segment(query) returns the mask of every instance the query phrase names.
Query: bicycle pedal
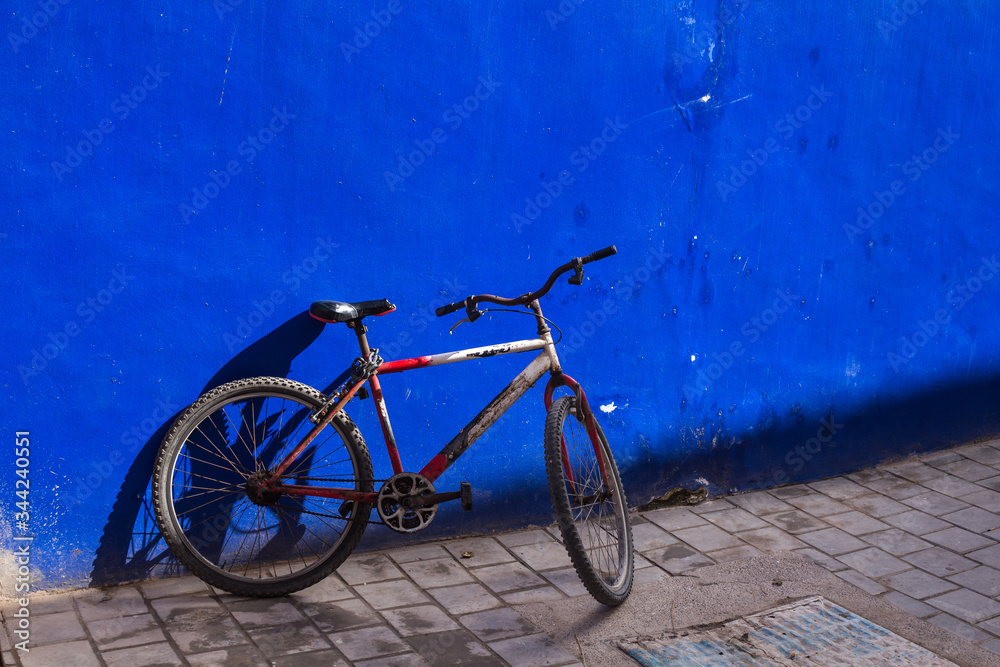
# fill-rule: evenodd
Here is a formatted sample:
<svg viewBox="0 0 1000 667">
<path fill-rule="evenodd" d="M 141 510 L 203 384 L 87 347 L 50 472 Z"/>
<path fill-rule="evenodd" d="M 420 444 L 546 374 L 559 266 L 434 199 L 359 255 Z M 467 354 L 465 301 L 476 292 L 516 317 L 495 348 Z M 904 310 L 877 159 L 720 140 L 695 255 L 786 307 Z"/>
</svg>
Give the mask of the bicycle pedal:
<svg viewBox="0 0 1000 667">
<path fill-rule="evenodd" d="M 463 511 L 471 511 L 473 506 L 472 491 L 470 482 L 461 482 L 460 487 L 461 499 L 461 503 Z"/>
<path fill-rule="evenodd" d="M 354 501 L 348 500 L 341 504 L 338 510 L 339 515 L 346 519 L 353 512 L 354 506 Z"/>
</svg>

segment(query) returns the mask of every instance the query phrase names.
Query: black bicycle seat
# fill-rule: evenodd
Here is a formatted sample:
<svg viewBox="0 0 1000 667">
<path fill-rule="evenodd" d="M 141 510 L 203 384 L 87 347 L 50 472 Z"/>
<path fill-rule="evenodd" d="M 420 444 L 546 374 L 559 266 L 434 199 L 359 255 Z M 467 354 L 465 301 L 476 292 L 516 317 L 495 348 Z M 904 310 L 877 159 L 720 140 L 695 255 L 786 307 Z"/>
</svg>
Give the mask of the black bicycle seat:
<svg viewBox="0 0 1000 667">
<path fill-rule="evenodd" d="M 328 300 L 312 302 L 309 312 L 313 318 L 323 322 L 330 323 L 346 322 L 354 320 L 359 320 L 367 316 L 380 316 L 395 310 L 395 306 L 386 299 L 350 303 Z"/>
</svg>

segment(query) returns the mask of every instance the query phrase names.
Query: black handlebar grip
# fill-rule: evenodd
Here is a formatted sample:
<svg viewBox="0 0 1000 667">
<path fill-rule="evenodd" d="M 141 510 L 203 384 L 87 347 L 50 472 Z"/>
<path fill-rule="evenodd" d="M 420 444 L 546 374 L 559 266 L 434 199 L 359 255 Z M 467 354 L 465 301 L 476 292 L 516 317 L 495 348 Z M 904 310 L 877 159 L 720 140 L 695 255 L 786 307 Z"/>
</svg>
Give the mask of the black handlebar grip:
<svg viewBox="0 0 1000 667">
<path fill-rule="evenodd" d="M 611 256 L 617 253 L 616 246 L 613 245 L 593 253 L 583 258 L 581 263 L 585 264 L 591 262 L 600 260 Z"/>
<path fill-rule="evenodd" d="M 454 312 L 464 307 L 465 305 L 465 300 L 453 303 L 437 308 L 435 311 L 436 316 L 440 317 Z"/>
</svg>

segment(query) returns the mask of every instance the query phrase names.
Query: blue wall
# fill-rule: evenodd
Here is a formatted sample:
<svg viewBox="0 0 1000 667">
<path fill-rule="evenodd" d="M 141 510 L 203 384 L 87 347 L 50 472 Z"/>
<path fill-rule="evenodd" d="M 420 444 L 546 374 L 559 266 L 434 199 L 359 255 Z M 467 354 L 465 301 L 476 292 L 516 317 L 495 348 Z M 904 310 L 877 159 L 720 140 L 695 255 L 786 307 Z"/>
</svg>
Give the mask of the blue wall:
<svg viewBox="0 0 1000 667">
<path fill-rule="evenodd" d="M 848 6 L 787 2 L 614 3 L 532 0 L 525 3 L 304 3 L 297 9 L 256 0 L 123 3 L 12 0 L 0 49 L 0 210 L 6 313 L 2 320 L 6 442 L 19 430 L 31 431 L 31 499 L 36 585 L 43 588 L 139 577 L 170 568 L 146 502 L 153 454 L 172 416 L 206 389 L 237 377 L 280 374 L 323 388 L 357 353 L 349 331 L 302 316 L 312 299 L 391 298 L 399 310 L 371 323 L 371 337 L 391 359 L 532 336 L 530 319 L 495 315 L 447 334 L 452 321 L 429 317 L 433 306 L 476 292 L 520 294 L 569 257 L 616 243 L 620 254 L 593 266 L 582 289 L 559 284 L 542 306 L 565 329 L 563 364 L 609 412 L 601 412 L 634 505 L 679 485 L 722 493 L 815 478 L 1000 432 L 1000 331 L 993 325 L 998 294 L 997 164 L 998 10 L 994 3 L 851 2 Z M 541 391 L 538 387 L 438 484 L 472 481 L 479 511 L 466 515 L 449 506 L 428 533 L 434 537 L 549 520 L 541 445 Z M 516 356 L 389 377 L 383 384 L 405 460 L 415 468 L 441 447 L 527 360 Z M 15 466 L 11 457 L 0 467 L 3 549 L 10 549 Z M 375 452 L 381 444 L 367 401 L 351 410 Z M 388 537 L 373 530 L 364 544 L 383 544 Z"/>
</svg>

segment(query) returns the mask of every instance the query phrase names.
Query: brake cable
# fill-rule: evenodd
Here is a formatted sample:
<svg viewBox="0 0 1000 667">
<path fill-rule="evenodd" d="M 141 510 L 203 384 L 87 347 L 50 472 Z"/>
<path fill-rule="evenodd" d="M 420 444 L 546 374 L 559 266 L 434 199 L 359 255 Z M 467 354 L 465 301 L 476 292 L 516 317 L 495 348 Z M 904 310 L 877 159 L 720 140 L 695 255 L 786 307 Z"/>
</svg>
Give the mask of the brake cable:
<svg viewBox="0 0 1000 667">
<path fill-rule="evenodd" d="M 495 312 L 508 312 L 529 315 L 535 318 L 536 314 L 534 312 L 515 310 L 516 309 L 496 308 L 488 308 L 481 311 L 482 313 Z M 556 329 L 559 334 L 559 338 L 552 344 L 557 344 L 563 336 L 563 333 L 559 327 L 551 320 L 541 315 L 542 319 Z"/>
</svg>

